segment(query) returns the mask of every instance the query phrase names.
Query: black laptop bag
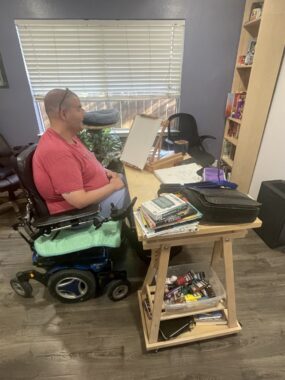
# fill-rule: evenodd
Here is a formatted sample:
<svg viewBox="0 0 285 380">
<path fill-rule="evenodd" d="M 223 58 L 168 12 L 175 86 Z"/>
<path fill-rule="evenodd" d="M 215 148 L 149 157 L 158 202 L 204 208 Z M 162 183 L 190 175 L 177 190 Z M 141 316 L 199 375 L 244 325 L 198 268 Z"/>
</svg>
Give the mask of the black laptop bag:
<svg viewBox="0 0 285 380">
<path fill-rule="evenodd" d="M 261 204 L 252 199 L 247 195 L 236 190 L 217 188 L 218 189 L 212 188 L 207 189 L 205 188 L 186 188 L 181 191 L 191 204 L 193 204 L 203 215 L 202 221 L 224 223 L 246 223 L 253 222 L 258 215 Z"/>
<path fill-rule="evenodd" d="M 162 184 L 159 191 L 159 195 L 164 192 L 179 192 L 183 194 L 191 204 L 193 204 L 203 215 L 202 221 L 218 223 L 246 223 L 253 222 L 258 215 L 261 204 L 252 199 L 247 195 L 236 190 L 220 188 L 206 188 L 192 187 L 185 185 L 184 186 L 175 184 L 172 185 Z"/>
</svg>

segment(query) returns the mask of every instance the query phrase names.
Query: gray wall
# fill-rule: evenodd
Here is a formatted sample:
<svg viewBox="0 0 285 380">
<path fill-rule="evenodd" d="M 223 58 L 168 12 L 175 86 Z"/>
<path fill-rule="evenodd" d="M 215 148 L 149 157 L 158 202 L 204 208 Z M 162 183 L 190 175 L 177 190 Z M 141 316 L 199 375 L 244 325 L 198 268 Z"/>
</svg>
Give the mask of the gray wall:
<svg viewBox="0 0 285 380">
<path fill-rule="evenodd" d="M 245 0 L 103 0 L 0 0 L 0 50 L 4 63 L 9 83 L 9 89 L 0 89 L 0 131 L 12 145 L 36 141 L 38 129 L 31 92 L 29 86 L 14 23 L 15 19 L 118 19 L 186 19 L 185 45 L 182 78 L 181 111 L 191 113 L 196 117 L 201 134 L 214 134 L 218 141 L 209 143 L 208 147 L 214 154 L 218 155 L 222 139 L 224 124 L 224 110 L 227 92 L 230 90 Z"/>
</svg>

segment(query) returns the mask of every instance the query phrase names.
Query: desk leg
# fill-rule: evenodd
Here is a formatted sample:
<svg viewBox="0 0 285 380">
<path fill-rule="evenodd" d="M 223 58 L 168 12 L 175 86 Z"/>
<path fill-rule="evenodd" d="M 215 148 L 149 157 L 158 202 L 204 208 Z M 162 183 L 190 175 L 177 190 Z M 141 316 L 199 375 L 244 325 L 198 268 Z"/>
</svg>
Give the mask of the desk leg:
<svg viewBox="0 0 285 380">
<path fill-rule="evenodd" d="M 214 244 L 211 260 L 211 265 L 214 269 L 215 267 L 215 266 L 222 257 L 223 253 L 223 250 L 222 239 L 215 241 Z"/>
<path fill-rule="evenodd" d="M 228 318 L 228 325 L 230 328 L 238 326 L 236 314 L 236 304 L 235 295 L 234 278 L 233 263 L 232 244 L 232 240 L 228 238 L 222 238 L 222 243 L 224 260 L 225 272 L 225 276 L 227 296 Z"/>
<path fill-rule="evenodd" d="M 150 330 L 149 339 L 149 343 L 153 343 L 157 342 L 159 330 L 163 301 L 165 286 L 165 281 L 166 279 L 169 260 L 170 250 L 170 246 L 162 246 L 158 252 L 158 267 L 156 285 L 156 289 L 154 299 L 152 319 Z"/>
<path fill-rule="evenodd" d="M 158 268 L 158 263 L 160 255 L 160 249 L 154 249 L 156 250 L 152 250 L 151 257 L 151 261 L 145 278 L 144 282 L 142 286 L 142 292 L 144 295 L 146 288 L 146 286 L 150 284 L 151 284 L 156 273 Z"/>
</svg>

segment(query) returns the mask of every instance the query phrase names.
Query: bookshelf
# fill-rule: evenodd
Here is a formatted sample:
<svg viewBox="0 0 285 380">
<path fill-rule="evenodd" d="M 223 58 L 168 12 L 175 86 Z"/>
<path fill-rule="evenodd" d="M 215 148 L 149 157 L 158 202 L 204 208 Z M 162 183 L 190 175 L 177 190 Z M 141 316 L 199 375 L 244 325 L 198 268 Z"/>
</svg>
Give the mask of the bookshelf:
<svg viewBox="0 0 285 380">
<path fill-rule="evenodd" d="M 268 114 L 278 74 L 284 51 L 285 41 L 285 0 L 246 0 L 245 8 L 232 84 L 231 93 L 245 93 L 245 99 L 241 114 L 236 117 L 231 113 L 225 120 L 225 125 L 221 161 L 232 181 L 238 183 L 240 190 L 247 193 L 249 190 Z M 261 15 L 250 21 L 251 10 L 257 7 L 262 7 Z M 253 47 L 254 53 L 245 63 L 241 56 L 246 56 L 250 47 Z"/>
</svg>

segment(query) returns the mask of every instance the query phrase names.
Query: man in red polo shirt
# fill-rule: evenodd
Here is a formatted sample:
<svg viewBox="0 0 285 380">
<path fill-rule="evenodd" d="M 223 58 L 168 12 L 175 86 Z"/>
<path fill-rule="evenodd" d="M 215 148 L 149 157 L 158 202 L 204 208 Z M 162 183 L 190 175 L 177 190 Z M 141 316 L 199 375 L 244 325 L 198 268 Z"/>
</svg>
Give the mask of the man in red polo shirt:
<svg viewBox="0 0 285 380">
<path fill-rule="evenodd" d="M 82 128 L 84 113 L 79 99 L 76 94 L 69 90 L 53 89 L 45 97 L 44 102 L 46 111 L 51 125 L 42 136 L 36 149 L 33 159 L 33 175 L 35 184 L 39 192 L 47 204 L 50 214 L 55 214 L 76 208 L 80 209 L 94 203 L 100 203 L 102 214 L 107 217 L 110 213 L 110 204 L 114 203 L 117 207 L 125 207 L 129 200 L 128 192 L 119 174 L 105 169 L 92 153 L 83 145 L 77 135 Z"/>
</svg>

